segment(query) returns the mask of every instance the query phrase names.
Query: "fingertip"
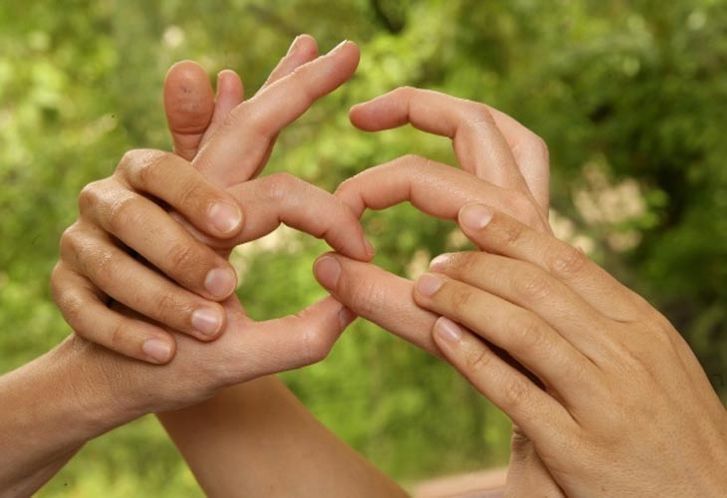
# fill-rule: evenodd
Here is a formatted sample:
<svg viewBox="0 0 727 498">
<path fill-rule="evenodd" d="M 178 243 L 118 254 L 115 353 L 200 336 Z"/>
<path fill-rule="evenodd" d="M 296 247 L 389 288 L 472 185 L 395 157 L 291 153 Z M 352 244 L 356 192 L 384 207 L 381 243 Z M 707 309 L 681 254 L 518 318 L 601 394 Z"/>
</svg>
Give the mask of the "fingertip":
<svg viewBox="0 0 727 498">
<path fill-rule="evenodd" d="M 445 345 L 449 348 L 456 347 L 462 340 L 464 333 L 463 329 L 457 324 L 451 320 L 443 316 L 438 318 L 433 327 L 433 335 L 435 340 L 439 346 Z"/>
<path fill-rule="evenodd" d="M 473 232 L 479 231 L 485 228 L 491 221 L 494 214 L 491 208 L 479 203 L 470 203 L 461 208 L 458 213 L 458 222 L 463 228 Z"/>
<path fill-rule="evenodd" d="M 144 358 L 147 362 L 160 365 L 168 363 L 173 358 L 175 350 L 175 342 L 172 338 L 151 337 L 142 343 L 142 351 Z"/>
<path fill-rule="evenodd" d="M 406 123 L 406 113 L 393 106 L 389 98 L 390 93 L 375 98 L 355 105 L 349 110 L 349 118 L 354 126 L 363 131 L 378 131 L 402 125 Z"/>
<path fill-rule="evenodd" d="M 313 268 L 314 275 L 319 283 L 325 288 L 329 290 L 335 290 L 342 271 L 342 267 L 337 257 L 332 253 L 326 253 L 318 258 L 314 263 Z"/>
<path fill-rule="evenodd" d="M 206 77 L 206 73 L 201 65 L 195 61 L 186 59 L 188 60 L 184 60 L 178 61 L 171 65 L 165 76 L 165 83 L 171 79 L 176 80 L 196 79 L 200 74 Z"/>
<path fill-rule="evenodd" d="M 171 66 L 167 72 L 164 82 L 164 92 L 165 102 L 174 101 L 179 103 L 190 102 L 185 111 L 192 107 L 198 108 L 200 103 L 205 103 L 209 96 L 209 102 L 212 103 L 212 88 L 207 74 L 200 64 L 190 60 L 185 60 L 176 63 Z M 173 107 L 167 110 L 175 110 Z"/>
<path fill-rule="evenodd" d="M 357 128 L 367 131 L 366 124 L 366 103 L 359 103 L 352 106 L 349 110 L 349 119 L 352 124 Z"/>
<path fill-rule="evenodd" d="M 238 73 L 231 69 L 227 68 L 220 71 L 217 76 L 217 99 L 224 97 L 231 100 L 242 101 L 244 97 L 244 89 L 242 80 Z"/>
<path fill-rule="evenodd" d="M 440 275 L 432 273 L 423 273 L 417 280 L 415 284 L 415 289 L 416 291 L 415 298 L 417 295 L 426 298 L 430 298 L 440 290 L 444 284 L 444 280 Z"/>
<path fill-rule="evenodd" d="M 342 69 L 348 73 L 353 73 L 356 69 L 360 61 L 360 50 L 357 44 L 349 40 L 344 40 L 327 53 L 326 56 L 340 58 L 342 59 Z"/>
<path fill-rule="evenodd" d="M 440 271 L 446 268 L 452 260 L 453 256 L 451 253 L 444 253 L 439 255 L 432 259 L 429 265 L 430 271 Z"/>
<path fill-rule="evenodd" d="M 236 202 L 222 201 L 217 201 L 210 206 L 208 213 L 208 219 L 211 226 L 211 230 L 225 238 L 229 238 L 238 234 L 242 229 L 244 220 L 244 216 L 239 206 Z"/>
<path fill-rule="evenodd" d="M 214 95 L 209 78 L 203 68 L 195 62 L 187 60 L 175 63 L 168 71 L 165 78 L 163 89 L 163 98 L 165 114 L 174 143 L 175 151 L 187 160 L 191 160 L 196 153 L 200 136 L 208 127 L 214 111 Z"/>
<path fill-rule="evenodd" d="M 218 339 L 224 329 L 226 321 L 226 315 L 221 305 L 217 303 L 209 303 L 199 308 L 192 313 L 191 320 L 191 324 L 196 332 L 195 337 L 206 342 Z"/>
<path fill-rule="evenodd" d="M 372 243 L 367 239 L 365 237 L 363 240 L 366 257 L 364 261 L 368 262 L 372 260 L 376 254 L 376 250 Z"/>
<path fill-rule="evenodd" d="M 318 46 L 317 41 L 312 35 L 305 33 L 301 33 L 293 42 L 289 50 L 288 55 L 294 55 L 300 57 L 305 60 L 311 60 L 318 56 Z"/>
<path fill-rule="evenodd" d="M 234 292 L 237 286 L 237 277 L 236 273 L 232 267 L 228 265 L 227 267 L 215 268 L 209 271 L 205 277 L 204 284 L 205 289 L 215 300 L 223 300 L 229 298 Z"/>
</svg>

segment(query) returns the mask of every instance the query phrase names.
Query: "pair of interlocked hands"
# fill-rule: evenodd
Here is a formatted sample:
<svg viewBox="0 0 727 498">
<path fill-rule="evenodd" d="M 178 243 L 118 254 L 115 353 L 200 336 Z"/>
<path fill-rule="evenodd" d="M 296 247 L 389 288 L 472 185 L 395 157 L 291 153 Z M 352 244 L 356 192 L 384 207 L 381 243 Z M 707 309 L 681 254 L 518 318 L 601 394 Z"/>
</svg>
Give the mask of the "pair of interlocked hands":
<svg viewBox="0 0 727 498">
<path fill-rule="evenodd" d="M 319 58 L 313 38 L 300 36 L 256 96 L 243 102 L 242 82 L 232 70 L 220 73 L 215 97 L 203 70 L 191 62 L 177 64 L 166 76 L 165 103 L 176 154 L 146 150 L 127 152 L 112 176 L 85 187 L 79 199 L 80 217 L 61 238 L 61 258 L 53 273 L 53 296 L 76 333 L 65 346 L 95 360 L 83 362 L 88 375 L 103 378 L 126 413 L 158 412 L 193 405 L 234 384 L 323 360 L 347 324 L 359 315 L 451 363 L 485 396 L 509 415 L 516 427 L 509 483 L 513 495 L 534 482 L 543 495 L 598 496 L 670 496 L 694 488 L 710 493 L 725 483 L 719 467 L 727 468 L 727 416 L 691 350 L 663 316 L 575 249 L 552 237 L 548 223 L 548 153 L 543 141 L 512 118 L 488 106 L 414 88 L 401 88 L 351 109 L 351 122 L 364 131 L 379 131 L 409 123 L 423 131 L 451 138 L 461 170 L 417 156 L 406 156 L 369 169 L 343 182 L 334 195 L 285 173 L 256 178 L 266 164 L 278 134 L 319 99 L 349 80 L 360 58 L 357 46 L 347 41 Z M 314 265 L 315 277 L 332 295 L 293 316 L 260 322 L 248 318 L 234 293 L 237 278 L 226 258 L 233 247 L 264 236 L 282 223 L 326 240 L 336 252 L 321 256 Z M 430 216 L 453 220 L 480 250 L 439 256 L 415 283 L 371 265 L 373 251 L 358 220 L 365 209 L 383 209 L 406 200 Z"/>
</svg>

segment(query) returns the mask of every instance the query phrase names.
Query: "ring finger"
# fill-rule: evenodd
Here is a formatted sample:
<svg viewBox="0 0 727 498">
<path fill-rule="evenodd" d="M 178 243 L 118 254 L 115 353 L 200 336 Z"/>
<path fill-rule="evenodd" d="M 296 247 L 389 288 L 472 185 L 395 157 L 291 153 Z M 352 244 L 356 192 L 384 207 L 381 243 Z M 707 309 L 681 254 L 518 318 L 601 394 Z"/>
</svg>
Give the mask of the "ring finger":
<svg viewBox="0 0 727 498">
<path fill-rule="evenodd" d="M 174 284 L 165 277 L 150 269 L 116 246 L 110 238 L 100 231 L 95 233 L 87 230 L 78 230 L 76 234 L 65 238 L 61 248 L 61 256 L 100 289 L 106 295 L 145 316 L 176 330 L 190 334 L 202 340 L 210 340 L 217 336 L 224 326 L 225 315 L 220 304 L 206 300 Z"/>
<path fill-rule="evenodd" d="M 125 189 L 113 181 L 103 181 L 97 183 L 94 189 L 85 191 L 92 193 L 84 195 L 81 205 L 82 217 L 93 220 L 94 223 L 115 236 L 124 244 L 141 255 L 154 266 L 184 287 L 209 299 L 220 300 L 226 298 L 234 291 L 236 284 L 236 275 L 229 263 L 219 256 L 213 250 L 197 240 L 165 211 L 149 199 Z"/>
<path fill-rule="evenodd" d="M 505 350 L 544 382 L 566 398 L 581 396 L 591 388 L 590 381 L 597 372 L 594 365 L 542 319 L 533 313 L 494 295 L 462 282 L 427 272 L 416 282 L 414 297 L 418 304 L 463 325 L 493 344 Z M 452 329 L 457 326 L 450 322 L 444 322 Z"/>
</svg>

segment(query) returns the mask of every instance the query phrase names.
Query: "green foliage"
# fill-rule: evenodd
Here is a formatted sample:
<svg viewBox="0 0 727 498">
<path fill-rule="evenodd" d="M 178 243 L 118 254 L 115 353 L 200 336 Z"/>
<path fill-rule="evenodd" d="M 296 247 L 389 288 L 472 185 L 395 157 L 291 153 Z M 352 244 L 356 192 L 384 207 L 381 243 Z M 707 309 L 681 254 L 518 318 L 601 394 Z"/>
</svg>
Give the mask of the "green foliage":
<svg viewBox="0 0 727 498">
<path fill-rule="evenodd" d="M 164 72 L 171 63 L 182 58 L 199 59 L 212 75 L 227 66 L 241 71 L 250 95 L 299 31 L 316 35 L 324 51 L 345 37 L 359 42 L 364 55 L 356 79 L 319 104 L 282 135 L 269 170 L 288 170 L 330 190 L 356 172 L 410 151 L 453 163 L 448 141 L 407 128 L 373 135 L 355 131 L 347 121 L 347 107 L 400 85 L 421 86 L 488 103 L 515 116 L 551 144 L 553 204 L 565 228 L 561 235 L 587 248 L 600 262 L 663 309 L 690 341 L 717 387 L 727 381 L 727 187 L 725 115 L 720 106 L 727 96 L 727 76 L 722 67 L 727 55 L 727 5 L 721 0 L 535 2 L 531 0 L 339 0 L 90 1 L 54 2 L 5 2 L 0 11 L 0 283 L 0 371 L 10 370 L 49 349 L 69 332 L 51 303 L 47 284 L 61 232 L 76 217 L 75 198 L 84 184 L 109 174 L 124 151 L 136 147 L 169 148 L 159 96 Z M 360 320 L 344 335 L 327 362 L 283 377 L 325 424 L 400 480 L 506 462 L 509 423 L 444 365 Z M 47 487 L 42 496 L 159 496 L 197 496 L 193 481 L 155 421 L 147 418 L 93 442 Z M 292 234 L 270 252 L 243 250 L 239 256 L 247 269 L 240 294 L 253 316 L 264 318 L 291 312 L 323 295 L 309 273 L 312 259 L 325 249 L 321 243 Z M 452 225 L 428 219 L 406 206 L 366 216 L 366 226 L 379 252 L 377 263 L 402 275 L 414 270 L 410 262 L 458 247 Z"/>
</svg>

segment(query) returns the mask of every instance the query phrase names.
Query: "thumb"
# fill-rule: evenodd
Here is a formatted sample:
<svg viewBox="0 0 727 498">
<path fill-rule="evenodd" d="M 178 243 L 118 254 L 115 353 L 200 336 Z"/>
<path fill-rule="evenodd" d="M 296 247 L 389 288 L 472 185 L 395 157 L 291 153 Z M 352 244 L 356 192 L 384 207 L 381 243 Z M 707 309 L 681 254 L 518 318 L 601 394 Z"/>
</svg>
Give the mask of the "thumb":
<svg viewBox="0 0 727 498">
<path fill-rule="evenodd" d="M 211 121 L 215 106 L 213 91 L 207 74 L 200 65 L 192 61 L 182 61 L 173 65 L 169 70 L 165 78 L 163 94 L 164 106 L 169 129 L 172 136 L 174 152 L 185 159 L 191 161 L 195 156 L 203 136 Z"/>
</svg>

